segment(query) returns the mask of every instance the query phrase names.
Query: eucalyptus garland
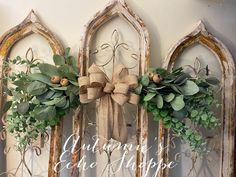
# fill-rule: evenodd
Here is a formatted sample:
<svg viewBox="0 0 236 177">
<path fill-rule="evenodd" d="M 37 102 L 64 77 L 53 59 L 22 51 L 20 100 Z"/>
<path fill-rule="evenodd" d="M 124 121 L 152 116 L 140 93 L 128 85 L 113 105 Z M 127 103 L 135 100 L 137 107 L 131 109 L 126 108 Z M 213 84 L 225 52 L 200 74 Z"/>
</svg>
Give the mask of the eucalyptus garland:
<svg viewBox="0 0 236 177">
<path fill-rule="evenodd" d="M 66 48 L 64 56 L 54 55 L 53 58 L 55 65 L 51 65 L 46 63 L 39 63 L 39 59 L 31 59 L 18 57 L 6 63 L 5 67 L 8 67 L 12 64 L 28 68 L 26 72 L 22 72 L 9 74 L 4 77 L 4 81 L 12 84 L 14 87 L 5 87 L 5 93 L 12 98 L 8 101 L 7 101 L 4 107 L 4 113 L 10 108 L 10 111 L 6 118 L 7 126 L 7 131 L 13 134 L 18 142 L 17 147 L 20 150 L 24 149 L 37 139 L 41 135 L 45 134 L 49 127 L 56 125 L 62 117 L 72 109 L 78 107 L 79 103 L 79 89 L 77 81 L 79 74 L 75 57 L 69 55 L 70 48 Z M 36 72 L 31 73 L 32 69 Z"/>
<path fill-rule="evenodd" d="M 201 127 L 209 129 L 213 129 L 219 126 L 219 121 L 211 110 L 213 106 L 217 106 L 216 102 L 214 98 L 214 93 L 219 83 L 218 79 L 214 77 L 193 77 L 189 74 L 184 72 L 183 68 L 179 68 L 169 72 L 164 69 L 159 68 L 155 69 L 151 69 L 148 74 L 140 77 L 139 80 L 140 85 L 135 89 L 136 93 L 141 95 L 141 102 L 140 102 L 147 111 L 152 113 L 155 121 L 161 121 L 165 128 L 172 130 L 174 133 L 188 142 L 193 150 L 199 153 L 208 151 L 205 146 L 205 141 L 200 133 L 192 128 L 188 127 L 185 123 L 187 119 Z"/>
<path fill-rule="evenodd" d="M 77 65 L 77 61 L 75 57 L 69 55 L 70 49 L 66 48 L 64 55 L 53 55 L 54 66 L 46 63 L 40 63 L 39 60 L 32 58 L 31 59 L 18 57 L 15 59 L 6 63 L 5 68 L 9 68 L 11 64 L 22 65 L 26 65 L 27 71 L 23 72 L 7 74 L 4 78 L 4 83 L 8 82 L 12 83 L 12 87 L 6 86 L 4 90 L 7 95 L 11 97 L 10 101 L 7 101 L 3 109 L 4 113 L 10 109 L 6 119 L 8 132 L 12 133 L 18 142 L 17 146 L 19 150 L 26 148 L 42 134 L 43 134 L 52 126 L 56 125 L 62 117 L 72 109 L 80 106 L 79 97 L 79 86 L 78 81 L 79 73 Z M 171 130 L 180 137 L 188 142 L 193 150 L 200 153 L 204 151 L 204 139 L 200 133 L 190 126 L 185 124 L 187 119 L 200 127 L 209 129 L 213 129 L 219 126 L 219 121 L 211 110 L 216 104 L 214 92 L 219 82 L 215 77 L 194 77 L 184 72 L 183 68 L 179 68 L 170 72 L 164 69 L 159 68 L 151 69 L 147 75 L 139 77 L 139 86 L 133 91 L 141 97 L 140 103 L 147 111 L 152 113 L 155 121 L 161 121 L 166 128 Z M 30 72 L 34 69 L 34 73 Z"/>
</svg>

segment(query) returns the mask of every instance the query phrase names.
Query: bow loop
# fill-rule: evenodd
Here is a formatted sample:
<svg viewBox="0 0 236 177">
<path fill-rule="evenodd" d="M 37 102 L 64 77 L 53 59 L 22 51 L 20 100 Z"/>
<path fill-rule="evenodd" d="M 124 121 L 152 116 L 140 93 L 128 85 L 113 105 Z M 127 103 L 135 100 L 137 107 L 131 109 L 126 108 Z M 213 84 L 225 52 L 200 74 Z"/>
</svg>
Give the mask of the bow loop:
<svg viewBox="0 0 236 177">
<path fill-rule="evenodd" d="M 80 93 L 83 92 L 81 93 L 86 93 L 87 86 L 91 83 L 90 82 L 89 77 L 85 76 L 81 76 L 80 78 L 79 76 L 78 83 L 79 81 Z"/>
<path fill-rule="evenodd" d="M 138 80 L 136 75 L 126 75 L 124 79 L 125 83 L 127 83 L 131 89 L 135 89 L 138 85 Z"/>
<path fill-rule="evenodd" d="M 99 68 L 94 64 L 92 64 L 92 65 L 88 70 L 90 81 L 90 86 L 93 87 L 104 87 L 107 81 L 107 79 L 105 73 Z"/>
<path fill-rule="evenodd" d="M 102 95 L 102 87 L 89 87 L 91 88 L 87 88 L 87 96 L 88 100 L 94 100 L 100 98 Z"/>
<path fill-rule="evenodd" d="M 128 75 L 129 75 L 128 70 L 124 65 L 120 64 L 116 66 L 112 77 L 112 82 L 115 84 L 119 82 L 124 82 L 124 78 Z"/>
<path fill-rule="evenodd" d="M 90 73 L 89 79 L 90 77 L 89 81 L 90 79 L 90 86 L 93 87 L 104 87 L 107 81 L 107 80 L 104 74 L 102 73 L 92 73 L 91 75 Z"/>
</svg>

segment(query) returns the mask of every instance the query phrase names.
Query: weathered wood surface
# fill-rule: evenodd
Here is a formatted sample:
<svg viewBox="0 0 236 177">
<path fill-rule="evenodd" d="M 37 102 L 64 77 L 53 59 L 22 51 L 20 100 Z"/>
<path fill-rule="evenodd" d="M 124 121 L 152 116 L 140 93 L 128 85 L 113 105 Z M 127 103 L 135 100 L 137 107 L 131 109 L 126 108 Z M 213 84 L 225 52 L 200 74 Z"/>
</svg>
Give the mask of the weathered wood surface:
<svg viewBox="0 0 236 177">
<path fill-rule="evenodd" d="M 216 57 L 220 65 L 222 74 L 221 82 L 222 90 L 221 100 L 222 106 L 222 116 L 221 114 L 222 123 L 221 134 L 222 132 L 221 151 L 220 149 L 221 155 L 220 169 L 219 177 L 235 177 L 234 169 L 234 165 L 235 161 L 234 157 L 235 149 L 234 151 L 235 145 L 235 67 L 232 55 L 224 44 L 218 39 L 208 32 L 205 26 L 201 20 L 195 30 L 177 42 L 169 51 L 167 57 L 166 57 L 162 66 L 167 69 L 171 70 L 179 56 L 181 55 L 184 50 L 194 44 L 198 43 L 204 46 L 210 50 Z M 167 142 L 167 144 L 170 143 L 170 137 L 168 132 L 163 140 Z M 168 161 L 169 149 L 167 149 L 166 153 L 166 161 Z M 169 176 L 168 170 L 164 170 L 164 176 Z"/>
<path fill-rule="evenodd" d="M 83 131 L 85 127 L 82 127 L 82 125 L 86 125 L 85 124 L 84 120 L 85 122 L 84 116 L 82 110 L 83 110 L 83 106 L 79 106 L 81 107 L 76 110 L 78 111 L 75 111 L 75 116 L 73 118 L 73 128 L 74 140 L 75 140 L 79 137 L 84 137 L 84 131 Z M 76 146 L 73 153 L 72 154 L 72 158 L 71 163 L 73 164 L 77 164 L 79 160 L 83 153 L 83 152 L 80 148 L 82 143 L 84 143 L 84 138 L 79 140 L 76 144 Z M 76 177 L 80 176 L 79 175 L 79 169 L 75 167 L 71 170 L 71 176 Z"/>
<path fill-rule="evenodd" d="M 42 24 L 37 16 L 34 12 L 33 10 L 32 10 L 22 23 L 14 27 L 5 33 L 0 39 L 0 77 L 2 77 L 3 71 L 2 65 L 4 60 L 8 61 L 8 56 L 9 56 L 12 48 L 17 42 L 26 37 L 32 34 L 38 34 L 47 40 L 54 54 L 62 54 L 64 53 L 64 49 L 62 45 L 59 40 L 55 37 L 53 33 Z M 56 126 L 52 128 L 51 137 L 50 159 L 49 166 L 49 171 L 48 176 L 51 177 L 56 177 L 60 176 L 52 170 L 57 162 L 58 162 L 60 153 L 61 141 L 62 125 L 61 123 Z M 2 107 L 3 101 L 3 94 L 2 85 L 0 88 L 0 107 Z"/>
<path fill-rule="evenodd" d="M 146 27 L 144 23 L 128 6 L 123 0 L 112 0 L 104 9 L 96 13 L 91 19 L 85 27 L 85 31 L 82 38 L 81 43 L 81 47 L 79 53 L 80 73 L 82 77 L 88 74 L 87 71 L 89 66 L 90 50 L 91 42 L 92 38 L 101 26 L 110 20 L 114 17 L 118 16 L 125 20 L 129 24 L 134 28 L 137 33 L 139 37 L 140 54 L 139 59 L 139 74 L 142 75 L 146 72 L 149 65 L 150 59 L 150 43 L 149 34 Z M 137 116 L 137 143 L 141 145 L 147 145 L 148 137 L 148 120 L 147 113 L 140 107 L 138 107 Z M 74 121 L 74 132 L 77 132 L 78 128 L 81 131 L 78 135 L 83 135 L 84 127 L 85 119 L 84 121 L 83 116 L 79 116 Z M 147 161 L 147 154 L 143 154 L 142 152 L 137 152 L 137 163 L 143 162 Z M 141 169 L 137 169 L 136 173 L 136 177 L 141 177 L 145 172 L 146 168 L 145 166 Z M 72 177 L 76 177 L 79 173 L 76 167 L 72 169 Z M 73 154 L 73 159 L 79 159 L 78 153 Z M 81 142 L 85 141 L 83 136 L 81 138 Z M 81 109 L 83 113 L 83 106 Z"/>
</svg>

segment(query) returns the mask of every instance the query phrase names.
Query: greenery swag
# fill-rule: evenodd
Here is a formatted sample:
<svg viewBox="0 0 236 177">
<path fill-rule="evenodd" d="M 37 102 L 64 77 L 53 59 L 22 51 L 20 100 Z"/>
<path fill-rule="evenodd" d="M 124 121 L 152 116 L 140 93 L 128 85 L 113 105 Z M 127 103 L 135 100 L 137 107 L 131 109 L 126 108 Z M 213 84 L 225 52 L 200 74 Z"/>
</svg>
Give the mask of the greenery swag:
<svg viewBox="0 0 236 177">
<path fill-rule="evenodd" d="M 77 61 L 75 57 L 69 55 L 70 49 L 67 48 L 63 56 L 57 55 L 53 56 L 54 65 L 43 63 L 33 57 L 30 58 L 26 55 L 25 59 L 18 57 L 5 63 L 5 71 L 9 70 L 10 65 L 14 64 L 19 65 L 26 65 L 27 71 L 8 74 L 3 78 L 4 83 L 10 82 L 13 85 L 10 87 L 5 84 L 4 93 L 12 98 L 5 103 L 3 110 L 5 113 L 10 109 L 6 117 L 7 131 L 13 134 L 18 142 L 17 146 L 19 150 L 26 148 L 41 135 L 45 133 L 50 126 L 56 125 L 63 116 L 72 109 L 80 106 L 79 95 L 79 87 L 78 83 L 79 71 L 77 65 Z M 219 126 L 219 122 L 211 110 L 212 106 L 217 106 L 214 96 L 214 91 L 219 82 L 216 78 L 206 76 L 206 77 L 198 76 L 194 77 L 184 72 L 183 68 L 176 69 L 171 72 L 160 68 L 155 69 L 150 69 L 147 75 L 139 77 L 139 86 L 135 89 L 135 93 L 141 96 L 140 103 L 147 111 L 152 113 L 155 121 L 161 121 L 165 128 L 172 130 L 176 134 L 188 142 L 193 150 L 200 153 L 204 151 L 204 139 L 201 133 L 190 127 L 185 124 L 185 120 L 188 119 L 195 124 L 208 129 L 213 129 Z"/>
</svg>

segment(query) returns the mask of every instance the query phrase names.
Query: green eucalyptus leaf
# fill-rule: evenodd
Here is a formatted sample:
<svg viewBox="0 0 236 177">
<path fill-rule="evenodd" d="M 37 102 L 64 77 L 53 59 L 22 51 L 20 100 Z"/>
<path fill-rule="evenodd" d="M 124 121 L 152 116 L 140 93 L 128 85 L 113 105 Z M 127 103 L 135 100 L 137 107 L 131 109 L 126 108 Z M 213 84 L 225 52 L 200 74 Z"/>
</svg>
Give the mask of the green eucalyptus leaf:
<svg viewBox="0 0 236 177">
<path fill-rule="evenodd" d="M 163 118 L 159 115 L 155 116 L 154 117 L 154 121 L 158 121 L 162 119 Z"/>
<path fill-rule="evenodd" d="M 17 86 L 18 91 L 19 90 L 26 91 L 28 86 L 30 83 L 30 82 L 22 78 L 13 82 L 14 85 Z"/>
<path fill-rule="evenodd" d="M 163 102 L 163 98 L 159 93 L 157 96 L 157 106 L 159 109 L 163 108 L 164 103 Z"/>
<path fill-rule="evenodd" d="M 135 88 L 135 93 L 139 95 L 141 94 L 143 86 L 140 84 L 139 85 L 139 86 Z"/>
<path fill-rule="evenodd" d="M 12 101 L 7 101 L 6 103 L 5 101 L 3 108 L 3 112 L 5 113 L 10 109 L 12 105 Z"/>
<path fill-rule="evenodd" d="M 145 102 L 149 101 L 156 96 L 156 93 L 149 93 L 144 97 L 144 101 L 147 101 Z"/>
<path fill-rule="evenodd" d="M 25 98 L 25 95 L 22 94 L 16 91 L 12 91 L 12 92 L 14 99 L 17 99 L 15 100 L 19 99 L 18 100 L 24 98 Z"/>
<path fill-rule="evenodd" d="M 35 81 L 35 80 L 38 81 L 42 82 L 49 85 L 52 85 L 50 78 L 50 77 L 41 73 L 32 73 L 34 74 L 29 74 L 28 77 L 30 80 Z"/>
<path fill-rule="evenodd" d="M 70 80 L 77 82 L 78 73 L 76 73 L 72 67 L 68 65 L 63 65 L 59 67 L 58 70 L 63 77 L 66 77 Z"/>
<path fill-rule="evenodd" d="M 157 107 L 155 102 L 150 102 L 152 101 L 146 103 L 150 103 L 148 105 L 148 111 L 151 112 L 155 110 L 156 108 Z"/>
<path fill-rule="evenodd" d="M 37 96 L 45 93 L 46 91 L 47 93 L 48 88 L 47 90 L 47 85 L 44 83 L 37 81 L 35 81 L 31 83 L 27 88 L 27 92 L 34 96 Z"/>
<path fill-rule="evenodd" d="M 61 102 L 62 99 L 64 99 L 64 97 L 60 97 L 59 98 L 55 98 L 52 100 L 43 102 L 41 103 L 49 106 L 52 106 L 57 104 Z"/>
<path fill-rule="evenodd" d="M 40 100 L 35 97 L 34 96 L 32 100 L 31 100 L 33 104 L 37 105 L 40 104 Z"/>
<path fill-rule="evenodd" d="M 160 110 L 158 109 L 154 109 L 152 113 L 154 117 L 156 117 L 160 115 Z"/>
<path fill-rule="evenodd" d="M 56 114 L 56 110 L 55 106 L 37 106 L 36 108 L 35 106 L 34 112 L 36 119 L 42 120 L 43 119 L 51 119 L 55 118 Z"/>
<path fill-rule="evenodd" d="M 172 126 L 171 122 L 166 122 L 165 121 L 164 126 L 166 129 L 170 129 Z"/>
<path fill-rule="evenodd" d="M 217 121 L 216 117 L 212 116 L 214 117 L 211 117 L 210 122 L 213 123 L 217 122 Z"/>
<path fill-rule="evenodd" d="M 147 88 L 150 89 L 156 89 L 157 88 L 157 84 L 153 83 L 150 83 Z"/>
<path fill-rule="evenodd" d="M 70 101 L 68 100 L 66 100 L 66 105 L 65 103 L 64 107 L 61 108 L 64 109 L 64 110 L 69 108 L 70 104 Z"/>
<path fill-rule="evenodd" d="M 193 110 L 192 112 L 191 110 L 191 117 L 194 118 L 198 115 L 198 111 L 197 110 Z"/>
<path fill-rule="evenodd" d="M 77 63 L 75 67 L 74 65 L 72 66 L 71 66 L 73 70 L 77 75 L 77 78 L 79 76 L 79 72 L 80 70 L 78 66 L 78 65 Z"/>
<path fill-rule="evenodd" d="M 201 141 L 202 139 L 203 138 L 199 135 L 195 136 L 195 138 L 196 141 Z"/>
<path fill-rule="evenodd" d="M 208 117 L 207 114 L 203 114 L 201 117 L 202 120 L 205 121 L 206 121 Z"/>
<path fill-rule="evenodd" d="M 166 86 L 161 86 L 163 85 L 159 86 L 156 86 L 156 90 L 160 90 L 166 88 Z"/>
<path fill-rule="evenodd" d="M 188 81 L 190 80 L 186 81 L 186 82 L 181 88 L 183 92 L 184 95 L 193 95 L 199 92 L 199 88 L 196 83 L 195 83 L 192 81 Z"/>
<path fill-rule="evenodd" d="M 174 118 L 172 118 L 172 122 L 174 123 L 178 123 L 180 121 L 178 119 Z"/>
<path fill-rule="evenodd" d="M 176 91 L 176 92 L 181 94 L 181 92 L 177 86 L 173 85 L 169 86 L 175 91 Z"/>
<path fill-rule="evenodd" d="M 164 118 L 168 115 L 168 111 L 166 110 L 162 110 L 160 111 L 160 115 L 163 119 Z"/>
<path fill-rule="evenodd" d="M 180 122 L 178 122 L 175 127 L 178 129 L 182 127 L 184 125 Z"/>
<path fill-rule="evenodd" d="M 45 63 L 40 63 L 38 66 L 40 71 L 42 71 L 40 72 L 50 77 L 55 76 L 61 76 L 59 72 L 58 73 L 58 68 L 55 66 Z"/>
<path fill-rule="evenodd" d="M 198 84 L 199 87 L 208 88 L 209 87 L 209 83 L 202 81 Z"/>
<path fill-rule="evenodd" d="M 66 76 L 68 74 L 75 74 L 73 75 L 78 76 L 78 73 L 75 72 L 71 66 L 67 65 L 63 65 L 58 68 L 59 72 Z"/>
<path fill-rule="evenodd" d="M 58 91 L 50 98 L 52 99 L 60 97 L 63 95 L 63 91 Z"/>
<path fill-rule="evenodd" d="M 163 120 L 165 122 L 170 122 L 171 118 L 170 116 L 165 116 Z"/>
<path fill-rule="evenodd" d="M 183 68 L 181 67 L 179 68 L 177 68 L 172 71 L 173 74 L 178 75 L 182 73 L 183 72 Z"/>
<path fill-rule="evenodd" d="M 77 64 L 77 59 L 73 56 L 69 56 L 66 61 L 67 63 L 68 64 L 72 66 L 78 67 Z"/>
<path fill-rule="evenodd" d="M 28 111 L 30 106 L 29 103 L 30 102 L 22 102 L 17 105 L 17 109 L 18 113 L 24 115 L 26 112 L 27 114 L 27 110 Z"/>
<path fill-rule="evenodd" d="M 167 79 L 163 80 L 163 83 L 168 84 L 169 84 L 175 80 L 174 78 L 172 79 Z"/>
<path fill-rule="evenodd" d="M 174 100 L 170 102 L 172 107 L 175 111 L 179 111 L 185 107 L 185 103 L 183 99 L 183 95 L 182 95 L 175 97 L 175 99 Z"/>
<path fill-rule="evenodd" d="M 75 94 L 70 92 L 69 95 L 69 102 L 72 103 L 73 103 L 73 102 L 76 97 L 76 95 Z"/>
<path fill-rule="evenodd" d="M 54 60 L 55 65 L 64 65 L 65 64 L 65 60 L 63 56 L 58 55 L 54 55 L 53 58 L 53 62 Z"/>
<path fill-rule="evenodd" d="M 79 83 L 74 81 L 69 80 L 69 82 L 75 86 L 79 86 Z"/>
<path fill-rule="evenodd" d="M 44 98 L 47 99 L 51 99 L 52 97 L 55 93 L 55 91 L 51 90 L 50 90 L 44 94 Z"/>
<path fill-rule="evenodd" d="M 150 81 L 148 76 L 147 75 L 143 75 L 145 76 L 142 76 L 141 80 L 141 84 L 144 86 L 148 86 Z"/>
<path fill-rule="evenodd" d="M 173 112 L 173 116 L 179 119 L 182 119 L 187 117 L 188 113 L 189 112 L 185 109 L 181 109 L 180 111 L 175 111 Z"/>
<path fill-rule="evenodd" d="M 189 136 L 193 134 L 193 131 L 191 129 L 187 129 L 185 133 L 188 137 Z"/>
<path fill-rule="evenodd" d="M 37 96 L 38 97 L 36 98 L 42 102 L 46 101 L 48 99 L 52 99 L 52 97 L 56 92 L 53 90 L 48 90 L 47 92 L 41 95 Z"/>
<path fill-rule="evenodd" d="M 80 91 L 79 93 L 79 87 L 73 85 L 69 85 L 67 88 L 66 92 L 67 96 L 69 96 L 71 92 L 72 93 L 76 95 L 79 95 Z"/>
<path fill-rule="evenodd" d="M 61 117 L 65 115 L 66 114 L 65 109 L 61 108 L 62 109 L 57 109 L 57 112 L 56 113 L 57 117 Z"/>
<path fill-rule="evenodd" d="M 48 119 L 48 122 L 47 122 L 49 126 L 52 126 L 50 127 L 57 125 L 60 119 L 57 117 L 53 118 L 55 119 Z"/>
<path fill-rule="evenodd" d="M 5 87 L 4 86 L 4 91 L 7 95 L 12 96 L 13 96 L 12 92 L 9 88 Z"/>
<path fill-rule="evenodd" d="M 70 47 L 67 47 L 65 50 L 64 54 L 65 58 L 68 58 L 69 56 L 70 51 Z"/>
<path fill-rule="evenodd" d="M 183 84 L 188 80 L 189 76 L 189 74 L 184 73 L 182 74 L 178 77 L 175 79 L 174 83 L 178 85 L 182 85 Z"/>
<path fill-rule="evenodd" d="M 65 86 L 63 87 L 56 87 L 50 88 L 54 90 L 65 91 L 67 90 L 67 87 Z"/>
<path fill-rule="evenodd" d="M 66 105 L 67 101 L 66 97 L 65 96 L 61 98 L 60 99 L 55 105 L 57 106 L 55 107 L 64 107 Z"/>
<path fill-rule="evenodd" d="M 211 78 L 207 78 L 206 81 L 208 83 L 212 85 L 216 85 L 220 84 L 220 81 L 215 77 L 209 77 Z"/>
<path fill-rule="evenodd" d="M 160 68 L 158 68 L 154 71 L 162 77 L 162 78 L 166 76 L 164 75 L 168 75 L 166 74 L 168 73 L 166 69 Z"/>
<path fill-rule="evenodd" d="M 167 102 L 171 102 L 175 97 L 175 94 L 171 93 L 169 94 L 164 96 L 164 100 Z"/>
</svg>

